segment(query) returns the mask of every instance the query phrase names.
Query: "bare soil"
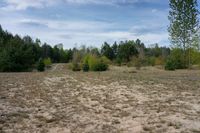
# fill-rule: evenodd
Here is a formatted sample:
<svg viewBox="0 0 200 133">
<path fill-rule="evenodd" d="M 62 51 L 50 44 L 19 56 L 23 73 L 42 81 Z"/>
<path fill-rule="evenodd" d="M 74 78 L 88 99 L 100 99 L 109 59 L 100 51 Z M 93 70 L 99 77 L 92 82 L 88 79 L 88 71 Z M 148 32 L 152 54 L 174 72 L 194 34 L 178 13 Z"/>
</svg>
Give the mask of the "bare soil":
<svg viewBox="0 0 200 133">
<path fill-rule="evenodd" d="M 27 73 L 0 73 L 0 133 L 88 133 L 165 133 L 200 133 L 200 70 L 180 70 L 172 72 L 165 71 L 157 68 L 149 67 L 136 70 L 134 68 L 120 67 L 111 67 L 109 71 L 105 72 L 91 72 L 87 73 L 81 72 L 73 72 L 67 69 L 67 64 L 55 64 L 52 69 L 42 73 L 37 72 Z"/>
</svg>

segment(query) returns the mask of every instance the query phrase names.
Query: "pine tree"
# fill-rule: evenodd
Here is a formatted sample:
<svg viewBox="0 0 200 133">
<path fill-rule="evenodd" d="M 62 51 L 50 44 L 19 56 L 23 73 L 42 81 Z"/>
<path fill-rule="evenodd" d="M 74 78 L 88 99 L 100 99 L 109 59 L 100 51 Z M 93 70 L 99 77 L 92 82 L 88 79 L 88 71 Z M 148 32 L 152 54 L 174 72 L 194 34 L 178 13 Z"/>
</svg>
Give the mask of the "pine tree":
<svg viewBox="0 0 200 133">
<path fill-rule="evenodd" d="M 43 72 L 45 69 L 45 65 L 42 59 L 40 59 L 38 63 L 37 70 L 41 72 Z"/>
<path fill-rule="evenodd" d="M 187 61 L 187 55 L 189 58 L 189 53 L 186 53 L 187 49 L 190 49 L 192 46 L 192 44 L 194 37 L 193 37 L 196 32 L 197 32 L 199 25 L 198 15 L 199 13 L 197 7 L 197 0 L 170 0 L 170 6 L 169 17 L 170 25 L 168 29 L 170 36 L 171 41 L 174 46 L 179 48 L 183 49 L 183 54 L 184 66 L 187 67 L 186 63 Z"/>
</svg>

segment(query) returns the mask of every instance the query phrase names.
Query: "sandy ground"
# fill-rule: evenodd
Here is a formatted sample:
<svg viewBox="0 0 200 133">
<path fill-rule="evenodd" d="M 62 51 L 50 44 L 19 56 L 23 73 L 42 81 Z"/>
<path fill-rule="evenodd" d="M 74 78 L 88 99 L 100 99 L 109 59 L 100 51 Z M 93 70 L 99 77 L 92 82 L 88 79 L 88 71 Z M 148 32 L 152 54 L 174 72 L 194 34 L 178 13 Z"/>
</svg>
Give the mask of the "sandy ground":
<svg viewBox="0 0 200 133">
<path fill-rule="evenodd" d="M 133 68 L 119 67 L 111 67 L 109 71 L 100 73 L 88 72 L 90 73 L 78 72 L 74 72 L 67 70 L 67 66 L 63 64 L 57 64 L 49 71 L 42 73 L 35 72 L 31 73 L 0 73 L 0 133 L 76 133 L 146 133 L 150 132 L 155 133 L 200 133 L 200 70 L 181 70 L 173 72 L 168 72 L 154 68 L 147 68 L 137 71 Z"/>
</svg>

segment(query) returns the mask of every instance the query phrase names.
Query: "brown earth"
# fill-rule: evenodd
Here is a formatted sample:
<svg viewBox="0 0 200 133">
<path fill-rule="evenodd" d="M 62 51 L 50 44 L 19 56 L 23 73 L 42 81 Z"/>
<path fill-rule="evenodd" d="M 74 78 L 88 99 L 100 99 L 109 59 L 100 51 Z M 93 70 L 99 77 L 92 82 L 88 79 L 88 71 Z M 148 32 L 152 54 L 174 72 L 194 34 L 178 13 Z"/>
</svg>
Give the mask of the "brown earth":
<svg viewBox="0 0 200 133">
<path fill-rule="evenodd" d="M 105 133 L 144 133 L 142 132 L 162 133 L 166 132 L 171 133 L 200 133 L 200 70 L 179 70 L 174 72 L 170 72 L 155 68 L 148 67 L 138 71 L 133 68 L 119 67 L 111 67 L 109 71 L 100 73 L 88 72 L 90 73 L 78 72 L 73 72 L 67 69 L 67 65 L 63 64 L 55 64 L 52 70 L 42 73 L 35 72 L 29 73 L 0 73 L 0 133 L 49 133 Z"/>
</svg>

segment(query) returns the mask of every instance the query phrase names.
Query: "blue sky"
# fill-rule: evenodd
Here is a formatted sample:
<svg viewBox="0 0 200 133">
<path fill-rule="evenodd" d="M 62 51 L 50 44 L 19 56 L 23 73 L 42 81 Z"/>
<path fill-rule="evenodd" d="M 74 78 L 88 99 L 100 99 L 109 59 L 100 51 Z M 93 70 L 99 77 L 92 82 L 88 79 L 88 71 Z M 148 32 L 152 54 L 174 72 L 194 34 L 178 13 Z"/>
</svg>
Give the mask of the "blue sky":
<svg viewBox="0 0 200 133">
<path fill-rule="evenodd" d="M 42 42 L 46 42 L 55 45 L 53 44 L 63 43 L 65 48 L 70 48 L 83 45 L 100 47 L 104 41 L 111 43 L 115 41 L 128 40 L 135 40 L 139 38 L 147 45 L 158 43 L 161 45 L 169 45 L 167 27 L 169 24 L 167 17 L 169 8 L 168 0 L 0 0 L 0 23 L 2 27 L 12 33 L 22 35 L 20 36 L 29 35 L 34 38 L 39 38 Z"/>
</svg>

